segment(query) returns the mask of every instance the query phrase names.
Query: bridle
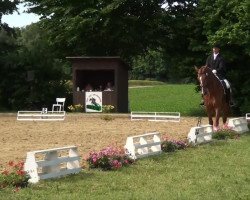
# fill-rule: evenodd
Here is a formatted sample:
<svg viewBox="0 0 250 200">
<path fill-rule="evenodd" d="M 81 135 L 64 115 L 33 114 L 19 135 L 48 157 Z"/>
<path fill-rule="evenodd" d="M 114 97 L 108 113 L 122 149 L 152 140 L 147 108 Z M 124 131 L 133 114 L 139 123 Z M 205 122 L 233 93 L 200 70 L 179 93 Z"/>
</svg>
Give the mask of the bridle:
<svg viewBox="0 0 250 200">
<path fill-rule="evenodd" d="M 201 72 L 203 73 L 198 73 L 198 77 L 200 84 L 202 94 L 205 95 L 207 94 L 207 90 L 208 90 L 206 86 L 207 86 L 207 82 L 206 85 L 204 85 L 203 80 L 204 79 L 203 76 L 208 77 L 209 75 L 209 73 L 207 72 Z"/>
</svg>

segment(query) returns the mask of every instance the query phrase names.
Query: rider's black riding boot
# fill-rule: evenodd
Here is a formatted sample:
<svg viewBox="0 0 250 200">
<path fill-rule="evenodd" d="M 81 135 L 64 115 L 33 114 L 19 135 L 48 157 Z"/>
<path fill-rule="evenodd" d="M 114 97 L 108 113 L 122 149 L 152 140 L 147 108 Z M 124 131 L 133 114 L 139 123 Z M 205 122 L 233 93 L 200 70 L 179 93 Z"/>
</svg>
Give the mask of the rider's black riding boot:
<svg viewBox="0 0 250 200">
<path fill-rule="evenodd" d="M 230 93 L 230 106 L 232 107 L 236 105 L 234 99 L 232 95 L 232 93 Z"/>
<path fill-rule="evenodd" d="M 229 99 L 229 103 L 231 107 L 235 106 L 236 105 L 234 99 L 233 100 L 232 90 L 230 89 L 228 89 L 227 97 L 228 96 L 227 98 Z"/>
<path fill-rule="evenodd" d="M 203 96 L 202 94 L 202 99 L 200 103 L 200 106 L 204 106 L 204 101 Z"/>
</svg>

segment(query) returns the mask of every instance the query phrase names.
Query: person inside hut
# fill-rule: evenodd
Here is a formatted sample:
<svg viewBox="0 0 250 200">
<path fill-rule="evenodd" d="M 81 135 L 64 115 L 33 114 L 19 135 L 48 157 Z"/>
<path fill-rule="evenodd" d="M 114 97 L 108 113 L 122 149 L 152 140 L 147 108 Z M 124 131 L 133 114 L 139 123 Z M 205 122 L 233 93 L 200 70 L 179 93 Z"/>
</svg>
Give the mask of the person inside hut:
<svg viewBox="0 0 250 200">
<path fill-rule="evenodd" d="M 99 85 L 98 91 L 103 91 L 103 86 L 101 85 Z"/>
<path fill-rule="evenodd" d="M 92 85 L 88 83 L 85 87 L 85 91 L 89 92 L 87 91 L 93 91 L 93 89 Z"/>
<path fill-rule="evenodd" d="M 112 82 L 108 82 L 106 86 L 104 91 L 113 91 L 114 89 L 111 83 Z"/>
</svg>

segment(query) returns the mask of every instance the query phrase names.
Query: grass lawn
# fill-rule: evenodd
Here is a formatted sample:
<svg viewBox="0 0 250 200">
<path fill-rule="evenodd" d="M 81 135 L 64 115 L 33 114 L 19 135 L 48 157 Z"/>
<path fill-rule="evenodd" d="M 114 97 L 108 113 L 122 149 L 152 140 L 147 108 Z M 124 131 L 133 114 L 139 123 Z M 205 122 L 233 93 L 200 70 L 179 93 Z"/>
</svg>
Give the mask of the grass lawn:
<svg viewBox="0 0 250 200">
<path fill-rule="evenodd" d="M 129 88 L 129 95 L 130 105 L 131 111 L 138 111 L 159 112 L 180 112 L 182 116 L 204 116 L 205 114 L 204 110 L 199 106 L 201 99 L 201 95 L 195 91 L 195 84 L 167 84 L 161 85 L 151 87 L 141 88 Z"/>
<path fill-rule="evenodd" d="M 147 86 L 160 85 L 164 85 L 167 83 L 159 81 L 143 80 L 129 80 L 129 84 L 130 88 L 132 86 Z"/>
<path fill-rule="evenodd" d="M 66 177 L 58 180 L 41 181 L 40 183 L 21 190 L 15 193 L 8 189 L 2 190 L 0 199 L 14 199 L 51 200 L 58 199 L 62 200 L 77 199 L 139 199 L 175 199 L 210 200 L 250 199 L 250 138 L 249 133 L 242 136 L 239 140 L 219 141 L 185 150 L 181 150 L 174 153 L 164 153 L 160 155 L 139 160 L 132 166 L 116 171 L 83 170 L 80 174 Z"/>
</svg>

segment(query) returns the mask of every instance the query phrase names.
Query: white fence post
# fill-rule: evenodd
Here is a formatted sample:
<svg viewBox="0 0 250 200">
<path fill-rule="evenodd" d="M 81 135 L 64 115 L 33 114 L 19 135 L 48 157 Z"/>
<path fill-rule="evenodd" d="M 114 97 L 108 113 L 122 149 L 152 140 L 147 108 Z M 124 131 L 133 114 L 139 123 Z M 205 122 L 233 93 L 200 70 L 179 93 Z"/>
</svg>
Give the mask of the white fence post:
<svg viewBox="0 0 250 200">
<path fill-rule="evenodd" d="M 154 133 L 149 133 L 142 135 L 133 136 L 127 137 L 126 144 L 124 147 L 127 155 L 131 158 L 134 159 L 136 159 L 152 155 L 158 154 L 162 152 L 161 147 L 161 141 L 159 132 L 152 132 Z"/>
<path fill-rule="evenodd" d="M 71 146 L 67 147 L 57 148 L 52 149 L 33 151 L 27 153 L 27 156 L 26 161 L 24 165 L 24 170 L 28 173 L 30 177 L 29 182 L 33 183 L 37 183 L 39 180 L 43 179 L 56 178 L 65 175 L 70 174 L 77 173 L 81 171 L 80 162 L 80 156 L 78 155 L 77 148 L 76 146 Z M 61 155 L 66 152 L 66 155 Z M 43 155 L 45 157 L 42 159 Z"/>
<path fill-rule="evenodd" d="M 189 143 L 192 144 L 199 144 L 208 142 L 212 140 L 213 129 L 212 125 L 206 125 L 198 127 L 193 127 L 191 128 L 187 138 Z"/>
<path fill-rule="evenodd" d="M 57 112 L 47 111 L 47 108 L 43 108 L 42 111 L 18 111 L 17 116 L 17 120 L 20 121 L 61 121 L 65 119 L 65 116 L 66 112 L 64 111 Z"/>
<path fill-rule="evenodd" d="M 180 122 L 180 113 L 178 112 L 131 112 L 131 117 L 130 115 L 131 120 L 141 120 L 145 119 L 150 121 L 154 121 L 171 122 Z"/>
<path fill-rule="evenodd" d="M 28 173 L 30 177 L 29 182 L 34 183 L 38 182 L 39 181 L 38 170 L 38 166 L 36 162 L 35 155 L 35 153 L 33 152 L 28 152 L 27 154 L 26 161 L 24 165 L 24 170 Z"/>
<path fill-rule="evenodd" d="M 248 126 L 247 119 L 245 117 L 241 117 L 239 118 L 235 118 L 229 119 L 228 124 L 229 127 L 232 127 L 233 130 L 239 133 L 243 133 L 249 131 Z"/>
<path fill-rule="evenodd" d="M 246 113 L 246 120 L 249 121 L 250 121 L 250 113 Z"/>
</svg>

